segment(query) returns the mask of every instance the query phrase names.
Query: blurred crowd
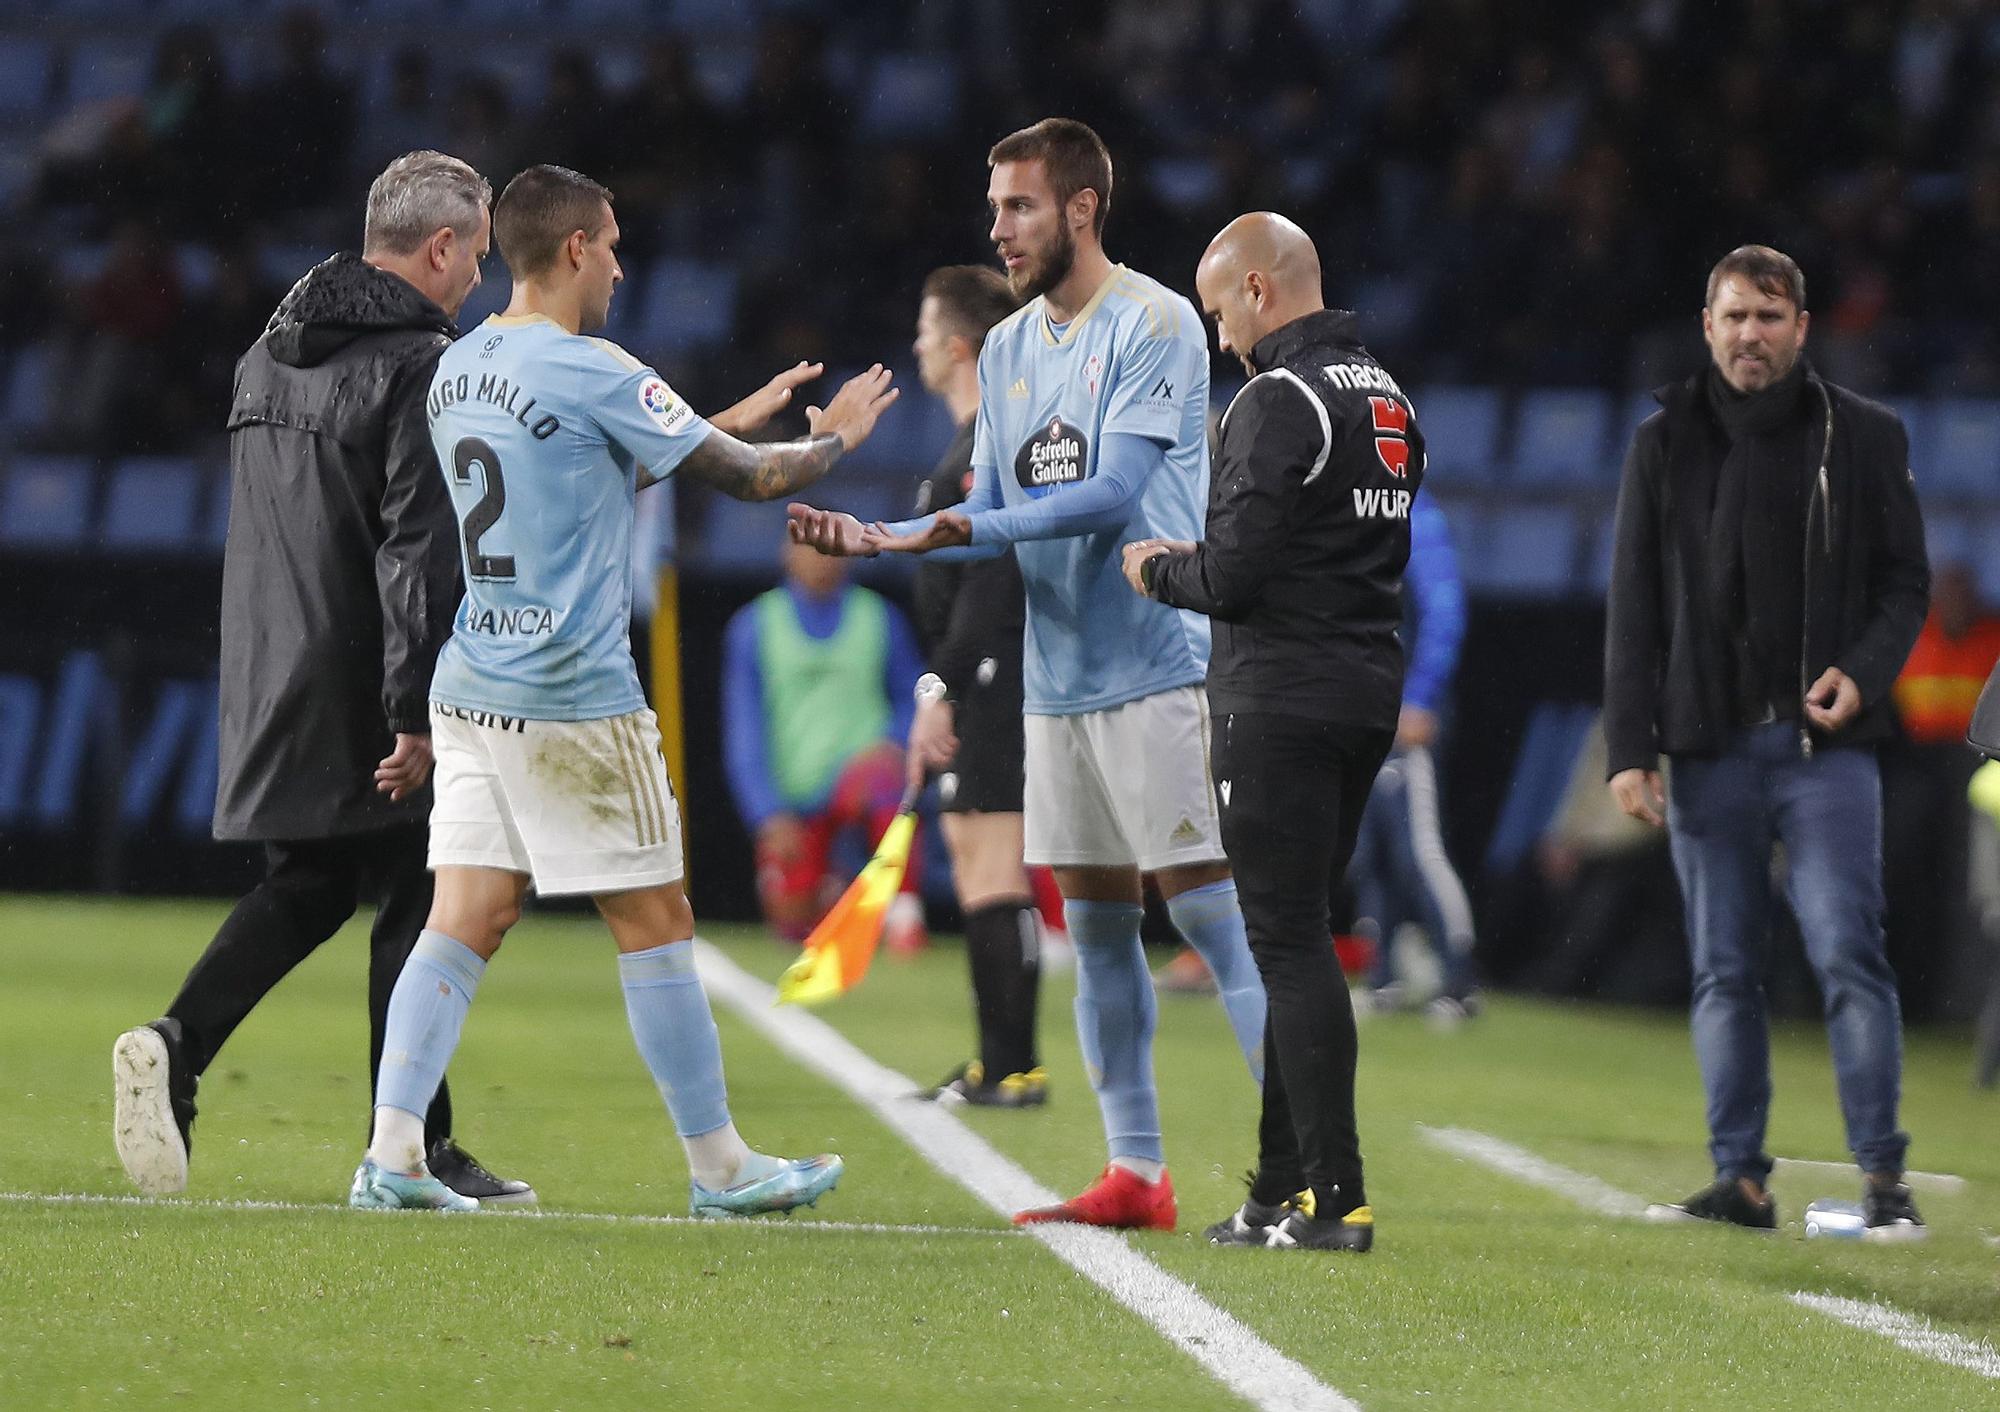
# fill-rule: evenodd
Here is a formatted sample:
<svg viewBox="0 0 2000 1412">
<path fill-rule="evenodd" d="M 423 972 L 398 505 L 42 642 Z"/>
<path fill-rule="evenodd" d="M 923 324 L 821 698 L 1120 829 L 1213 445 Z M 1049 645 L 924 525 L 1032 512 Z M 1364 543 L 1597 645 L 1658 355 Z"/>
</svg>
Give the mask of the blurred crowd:
<svg viewBox="0 0 2000 1412">
<path fill-rule="evenodd" d="M 1723 250 L 1756 239 L 1795 254 L 1808 275 L 1815 357 L 1829 373 L 1866 391 L 2000 392 L 2000 7 L 1974 0 L 1753 0 L 1728 14 L 1685 0 L 1509 5 L 1496 0 L 1065 0 L 1061 3 L 776 0 L 731 8 L 728 33 L 588 23 L 366 24 L 328 8 L 270 14 L 250 47 L 230 24 L 186 20 L 158 33 L 143 93 L 80 107 L 53 100 L 0 245 L 0 360 L 26 340 L 56 341 L 66 402 L 45 437 L 95 450 L 168 449 L 217 426 L 231 364 L 294 272 L 267 255 L 353 244 L 365 184 L 390 156 L 419 145 L 453 151 L 497 182 L 531 160 L 573 164 L 613 187 L 633 264 L 665 256 L 727 265 L 741 290 L 726 339 L 661 358 L 704 401 L 803 354 L 849 363 L 903 352 L 916 288 L 932 266 L 984 254 L 984 149 L 1004 132 L 1053 111 L 1086 119 L 1105 135 L 1119 166 L 1109 243 L 1114 255 L 1184 287 L 1207 237 L 1235 212 L 1269 206 L 1299 218 L 1326 253 L 1331 297 L 1364 311 L 1372 344 L 1406 381 L 1639 386 L 1694 365 L 1693 321 L 1705 270 Z"/>
</svg>

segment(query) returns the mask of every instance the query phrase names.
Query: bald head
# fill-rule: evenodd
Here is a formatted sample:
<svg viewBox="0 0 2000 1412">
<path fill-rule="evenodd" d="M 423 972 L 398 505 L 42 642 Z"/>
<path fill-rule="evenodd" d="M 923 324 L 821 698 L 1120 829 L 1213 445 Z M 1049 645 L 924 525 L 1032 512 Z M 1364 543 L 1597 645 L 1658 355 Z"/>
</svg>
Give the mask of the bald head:
<svg viewBox="0 0 2000 1412">
<path fill-rule="evenodd" d="M 1320 262 L 1313 241 L 1295 222 L 1272 212 L 1252 212 L 1234 219 L 1213 238 L 1197 268 L 1196 285 L 1205 313 L 1216 321 L 1221 349 L 1235 353 L 1254 374 L 1248 358 L 1256 343 L 1280 327 L 1323 308 Z"/>
</svg>

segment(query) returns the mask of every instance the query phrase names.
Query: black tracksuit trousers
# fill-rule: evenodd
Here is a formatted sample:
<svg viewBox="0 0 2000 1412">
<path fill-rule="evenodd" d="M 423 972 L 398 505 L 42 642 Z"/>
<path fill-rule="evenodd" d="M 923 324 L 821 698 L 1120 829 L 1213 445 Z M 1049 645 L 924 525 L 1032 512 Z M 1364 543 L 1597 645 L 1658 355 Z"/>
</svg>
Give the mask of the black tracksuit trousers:
<svg viewBox="0 0 2000 1412">
<path fill-rule="evenodd" d="M 1252 1198 L 1272 1205 L 1310 1187 L 1320 1216 L 1341 1215 L 1366 1201 L 1355 1113 L 1356 1029 L 1350 1000 L 1330 941 L 1329 886 L 1352 855 L 1369 790 L 1393 740 L 1393 732 L 1266 713 L 1218 715 L 1211 761 L 1221 812 L 1222 840 L 1231 864 L 1248 938 L 1268 995 L 1259 1167 Z"/>
<path fill-rule="evenodd" d="M 370 1119 L 390 997 L 398 977 L 427 919 L 434 885 L 426 867 L 427 827 L 421 823 L 332 838 L 266 844 L 266 879 L 239 902 L 190 971 L 166 1014 L 181 1023 L 190 1069 L 199 1077 L 235 1029 L 276 985 L 350 918 L 362 899 L 378 907 L 371 935 L 369 986 L 370 1034 L 369 1077 Z M 449 1088 L 441 1081 L 426 1119 L 426 1147 L 451 1134 Z"/>
</svg>

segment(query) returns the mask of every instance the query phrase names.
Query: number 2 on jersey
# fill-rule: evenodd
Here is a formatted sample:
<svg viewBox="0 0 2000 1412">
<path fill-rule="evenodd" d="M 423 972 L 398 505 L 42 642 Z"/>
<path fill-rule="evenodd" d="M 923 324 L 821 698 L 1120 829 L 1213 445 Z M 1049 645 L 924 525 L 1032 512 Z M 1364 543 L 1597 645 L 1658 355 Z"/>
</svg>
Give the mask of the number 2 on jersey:
<svg viewBox="0 0 2000 1412">
<path fill-rule="evenodd" d="M 499 458 L 488 442 L 478 437 L 465 437 L 453 447 L 453 475 L 458 485 L 469 486 L 473 483 L 472 468 L 477 464 L 484 473 L 485 491 L 481 498 L 464 517 L 462 528 L 465 543 L 468 576 L 475 579 L 512 581 L 515 577 L 515 561 L 512 555 L 487 555 L 480 551 L 478 540 L 498 522 L 505 506 L 506 498 L 504 478 Z"/>
</svg>

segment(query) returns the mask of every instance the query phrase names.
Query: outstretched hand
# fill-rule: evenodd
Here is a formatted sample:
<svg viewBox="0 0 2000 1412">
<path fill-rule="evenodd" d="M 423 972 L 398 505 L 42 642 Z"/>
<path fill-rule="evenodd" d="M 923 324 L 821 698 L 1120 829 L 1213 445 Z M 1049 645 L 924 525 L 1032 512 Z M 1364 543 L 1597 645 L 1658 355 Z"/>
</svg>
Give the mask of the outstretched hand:
<svg viewBox="0 0 2000 1412">
<path fill-rule="evenodd" d="M 757 391 L 709 419 L 710 424 L 740 438 L 746 438 L 754 434 L 789 405 L 796 389 L 820 376 L 824 370 L 824 364 L 803 362 L 779 373 Z"/>
<path fill-rule="evenodd" d="M 880 522 L 863 529 L 862 541 L 868 552 L 924 553 L 934 549 L 971 544 L 971 520 L 964 514 L 953 509 L 936 512 L 927 528 L 903 535 L 890 535 Z"/>
<path fill-rule="evenodd" d="M 879 417 L 898 397 L 900 391 L 891 385 L 893 373 L 876 363 L 867 371 L 849 380 L 823 410 L 813 405 L 805 410 L 813 435 L 838 435 L 845 450 L 851 452 L 870 435 Z"/>
<path fill-rule="evenodd" d="M 792 542 L 807 545 L 826 555 L 834 557 L 872 557 L 876 551 L 864 545 L 865 526 L 853 515 L 794 502 L 787 506 L 789 538 Z"/>
</svg>

